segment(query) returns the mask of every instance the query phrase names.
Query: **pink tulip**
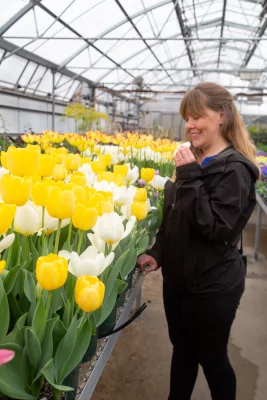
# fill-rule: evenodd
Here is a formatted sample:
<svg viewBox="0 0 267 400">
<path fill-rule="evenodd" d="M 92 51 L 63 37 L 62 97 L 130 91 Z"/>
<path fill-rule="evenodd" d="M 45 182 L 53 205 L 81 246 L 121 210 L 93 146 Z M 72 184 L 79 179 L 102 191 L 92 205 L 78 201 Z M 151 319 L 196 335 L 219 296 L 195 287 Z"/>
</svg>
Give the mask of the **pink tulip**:
<svg viewBox="0 0 267 400">
<path fill-rule="evenodd" d="M 0 350 L 0 365 L 10 362 L 14 357 L 15 356 L 15 352 L 10 350 L 8 350 L 2 349 L 4 350 Z"/>
</svg>

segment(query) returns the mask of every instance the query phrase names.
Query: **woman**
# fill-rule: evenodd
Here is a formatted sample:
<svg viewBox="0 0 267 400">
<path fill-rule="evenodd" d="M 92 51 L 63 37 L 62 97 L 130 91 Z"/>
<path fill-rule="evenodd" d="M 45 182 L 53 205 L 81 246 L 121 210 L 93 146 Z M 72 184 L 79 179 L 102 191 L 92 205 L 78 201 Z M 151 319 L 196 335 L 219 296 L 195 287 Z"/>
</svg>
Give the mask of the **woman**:
<svg viewBox="0 0 267 400">
<path fill-rule="evenodd" d="M 242 231 L 250 217 L 255 206 L 255 190 L 254 185 L 259 176 L 259 172 L 255 157 L 256 150 L 234 104 L 231 94 L 224 88 L 214 83 L 202 83 L 186 93 L 181 103 L 180 112 L 186 123 L 186 135 L 191 144 L 191 148 L 179 147 L 174 157 L 176 168 L 176 180 L 166 184 L 163 222 L 157 235 L 155 245 L 137 260 L 145 275 L 162 265 L 164 304 L 173 351 L 169 400 L 190 400 L 197 376 L 199 363 L 203 368 L 213 400 L 234 400 L 236 396 L 236 377 L 227 355 L 227 346 L 231 328 L 239 302 L 244 290 L 245 266 L 237 246 Z"/>
</svg>

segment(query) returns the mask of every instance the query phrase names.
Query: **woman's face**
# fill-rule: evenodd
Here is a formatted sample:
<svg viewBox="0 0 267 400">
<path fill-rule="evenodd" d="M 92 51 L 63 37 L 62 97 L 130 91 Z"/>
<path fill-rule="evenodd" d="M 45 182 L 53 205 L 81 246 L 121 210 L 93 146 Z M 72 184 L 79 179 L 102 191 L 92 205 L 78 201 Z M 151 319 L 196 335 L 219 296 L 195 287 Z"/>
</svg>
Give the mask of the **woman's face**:
<svg viewBox="0 0 267 400">
<path fill-rule="evenodd" d="M 186 123 L 186 129 L 191 138 L 193 146 L 200 149 L 207 148 L 214 145 L 221 137 L 220 126 L 223 121 L 223 116 L 222 112 L 216 112 L 206 107 L 205 112 L 205 116 L 198 117 L 188 116 Z"/>
</svg>

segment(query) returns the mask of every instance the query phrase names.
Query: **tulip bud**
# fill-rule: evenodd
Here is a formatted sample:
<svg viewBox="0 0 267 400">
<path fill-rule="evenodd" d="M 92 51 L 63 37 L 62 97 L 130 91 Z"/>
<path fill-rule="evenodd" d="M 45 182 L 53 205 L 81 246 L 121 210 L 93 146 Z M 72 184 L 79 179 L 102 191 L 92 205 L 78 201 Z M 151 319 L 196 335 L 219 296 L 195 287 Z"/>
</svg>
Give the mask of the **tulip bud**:
<svg viewBox="0 0 267 400">
<path fill-rule="evenodd" d="M 48 214 L 52 217 L 57 218 L 61 220 L 71 218 L 74 212 L 76 204 L 76 200 L 75 195 L 72 191 L 67 190 L 63 190 L 56 186 L 47 187 L 46 196 L 46 204 L 45 204 Z"/>
<path fill-rule="evenodd" d="M 155 170 L 151 168 L 141 168 L 141 179 L 145 180 L 147 182 L 151 181 L 153 178 L 155 174 Z"/>
<path fill-rule="evenodd" d="M 148 213 L 148 207 L 146 202 L 133 202 L 131 206 L 131 214 L 136 217 L 137 220 L 141 220 L 145 219 Z"/>
<path fill-rule="evenodd" d="M 76 171 L 78 172 L 74 172 L 70 177 L 70 182 L 77 185 L 81 186 L 85 186 L 86 184 L 86 177 L 84 173 L 80 172 Z"/>
<path fill-rule="evenodd" d="M 43 177 L 48 177 L 52 176 L 53 171 L 57 162 L 56 158 L 46 154 L 44 154 L 40 156 L 40 159 L 39 164 L 37 170 L 37 174 Z"/>
<path fill-rule="evenodd" d="M 59 181 L 59 180 L 63 181 L 67 176 L 67 171 L 63 164 L 56 164 L 54 168 L 52 173 L 52 177 L 55 181 Z"/>
<path fill-rule="evenodd" d="M 76 208 L 72 217 L 73 226 L 84 231 L 86 231 L 92 229 L 95 225 L 97 221 L 98 216 L 98 212 L 96 208 L 91 208 L 86 206 L 82 204 L 77 204 Z"/>
<path fill-rule="evenodd" d="M 16 210 L 16 205 L 12 204 L 8 204 L 0 203 L 0 235 L 2 235 L 6 233 L 10 227 L 14 219 L 15 214 Z"/>
<path fill-rule="evenodd" d="M 64 160 L 64 164 L 65 166 L 68 171 L 77 171 L 81 164 L 81 157 L 78 155 L 80 154 L 68 154 Z"/>
<path fill-rule="evenodd" d="M 114 165 L 114 173 L 119 175 L 123 175 L 125 177 L 127 175 L 129 167 L 125 164 L 123 165 Z"/>
<path fill-rule="evenodd" d="M 45 206 L 46 190 L 48 183 L 45 181 L 41 181 L 43 182 L 37 182 L 32 185 L 32 192 L 31 196 L 32 200 L 36 205 L 41 206 Z"/>
<path fill-rule="evenodd" d="M 36 264 L 36 278 L 41 287 L 46 290 L 55 290 L 63 286 L 67 280 L 68 272 L 68 263 L 66 259 L 55 254 L 52 253 L 46 256 L 39 257 Z"/>
<path fill-rule="evenodd" d="M 18 206 L 22 206 L 22 205 L 26 204 L 30 197 L 31 193 L 31 189 L 32 185 L 31 178 L 23 177 L 13 176 L 6 174 L 0 180 L 0 193 L 2 198 L 5 203 L 10 204 L 14 204 Z"/>
<path fill-rule="evenodd" d="M 1 260 L 0 263 L 0 275 L 4 269 L 6 265 L 6 261 L 5 260 Z"/>
<path fill-rule="evenodd" d="M 108 154 L 103 154 L 105 155 L 100 155 L 99 157 L 99 161 L 105 164 L 107 167 L 111 165 L 112 161 L 112 155 Z"/>
<path fill-rule="evenodd" d="M 8 169 L 7 164 L 7 153 L 5 151 L 1 151 L 1 166 L 6 169 Z"/>
<path fill-rule="evenodd" d="M 17 148 L 13 146 L 10 146 L 7 151 L 7 165 L 8 169 L 13 175 L 22 176 L 32 176 L 36 171 L 38 167 L 40 159 L 40 147 L 37 145 L 29 145 L 25 148 Z"/>
<path fill-rule="evenodd" d="M 105 287 L 103 283 L 96 277 L 92 277 L 83 275 L 77 279 L 75 289 L 75 301 L 80 308 L 85 312 L 92 312 L 98 309 L 102 306 L 103 301 L 105 292 Z"/>
<path fill-rule="evenodd" d="M 137 188 L 136 193 L 134 199 L 134 201 L 139 202 L 145 202 L 147 199 L 147 193 L 146 189 L 142 188 Z"/>
</svg>

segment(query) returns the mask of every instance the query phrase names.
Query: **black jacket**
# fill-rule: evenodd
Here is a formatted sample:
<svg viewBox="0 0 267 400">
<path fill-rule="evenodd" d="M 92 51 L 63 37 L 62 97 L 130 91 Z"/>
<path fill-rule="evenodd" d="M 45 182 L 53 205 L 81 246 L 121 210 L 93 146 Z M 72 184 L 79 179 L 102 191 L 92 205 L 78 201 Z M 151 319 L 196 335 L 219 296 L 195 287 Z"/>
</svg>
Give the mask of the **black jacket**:
<svg viewBox="0 0 267 400">
<path fill-rule="evenodd" d="M 196 162 L 176 168 L 176 179 L 174 183 L 168 181 L 165 187 L 164 212 L 162 224 L 158 232 L 154 246 L 146 252 L 157 260 L 158 265 L 162 267 L 164 282 L 186 292 L 205 295 L 213 295 L 225 293 L 241 285 L 244 280 L 244 266 L 237 245 L 239 241 L 241 232 L 250 218 L 256 203 L 255 194 L 255 182 L 258 177 L 258 171 L 255 165 L 232 147 L 228 147 L 201 168 Z"/>
</svg>

